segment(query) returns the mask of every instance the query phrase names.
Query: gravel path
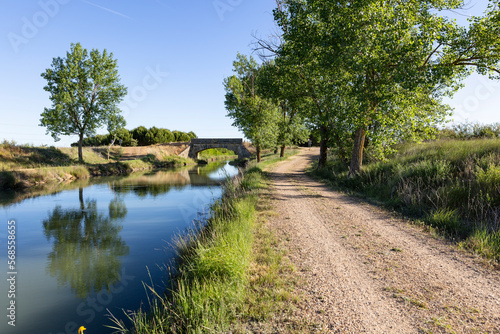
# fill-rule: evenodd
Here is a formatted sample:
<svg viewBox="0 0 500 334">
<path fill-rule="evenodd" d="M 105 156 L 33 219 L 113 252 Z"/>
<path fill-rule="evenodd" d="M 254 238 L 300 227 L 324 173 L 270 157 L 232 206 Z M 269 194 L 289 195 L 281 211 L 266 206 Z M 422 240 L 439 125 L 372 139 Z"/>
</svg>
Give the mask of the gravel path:
<svg viewBox="0 0 500 334">
<path fill-rule="evenodd" d="M 303 171 L 318 155 L 318 149 L 304 150 L 299 154 L 277 165 L 270 173 L 273 186 L 273 205 L 277 214 L 269 223 L 290 250 L 289 257 L 296 267 L 300 283 L 297 288 L 300 300 L 292 315 L 293 320 L 307 322 L 307 331 L 333 333 L 500 333 L 500 275 L 498 271 L 487 267 L 481 260 L 458 250 L 445 241 L 434 238 L 421 229 L 393 216 L 377 207 L 332 190 L 306 176 Z"/>
</svg>

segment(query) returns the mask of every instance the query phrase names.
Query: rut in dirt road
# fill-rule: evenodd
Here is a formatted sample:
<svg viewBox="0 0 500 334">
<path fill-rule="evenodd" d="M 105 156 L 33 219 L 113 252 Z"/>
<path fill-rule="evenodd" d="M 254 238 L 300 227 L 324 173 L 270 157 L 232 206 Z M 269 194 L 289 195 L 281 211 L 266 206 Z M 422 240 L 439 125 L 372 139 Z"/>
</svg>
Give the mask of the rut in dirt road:
<svg viewBox="0 0 500 334">
<path fill-rule="evenodd" d="M 305 175 L 304 170 L 317 156 L 318 150 L 307 150 L 279 164 L 270 173 L 273 186 L 273 203 L 278 215 L 270 223 L 282 239 L 287 241 L 291 260 L 297 268 L 302 283 L 297 288 L 301 299 L 293 315 L 297 319 L 305 319 L 311 331 L 334 333 L 500 333 L 500 276 L 498 272 L 483 265 L 474 257 L 457 250 L 454 246 L 444 241 L 436 239 L 414 226 L 374 206 L 334 191 Z"/>
</svg>

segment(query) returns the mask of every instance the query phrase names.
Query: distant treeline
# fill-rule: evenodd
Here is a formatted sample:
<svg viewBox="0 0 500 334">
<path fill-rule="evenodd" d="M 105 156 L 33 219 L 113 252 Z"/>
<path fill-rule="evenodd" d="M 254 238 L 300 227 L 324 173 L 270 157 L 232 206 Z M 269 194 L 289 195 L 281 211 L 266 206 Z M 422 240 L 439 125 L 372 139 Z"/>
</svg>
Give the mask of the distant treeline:
<svg viewBox="0 0 500 334">
<path fill-rule="evenodd" d="M 146 146 L 150 145 L 174 142 L 186 142 L 198 136 L 193 132 L 171 131 L 167 129 L 154 127 L 148 128 L 140 126 L 132 130 L 123 129 L 117 130 L 115 144 L 121 144 L 121 146 Z M 90 137 L 84 139 L 83 144 L 85 146 L 105 146 L 110 145 L 114 138 L 114 135 L 108 134 L 104 135 L 97 135 Z M 72 143 L 71 146 L 78 146 L 78 143 Z"/>
<path fill-rule="evenodd" d="M 467 123 L 455 124 L 448 128 L 441 130 L 438 135 L 439 138 L 446 138 L 466 140 L 472 139 L 495 138 L 500 138 L 500 123 L 488 124 L 484 124 L 468 122 Z"/>
</svg>

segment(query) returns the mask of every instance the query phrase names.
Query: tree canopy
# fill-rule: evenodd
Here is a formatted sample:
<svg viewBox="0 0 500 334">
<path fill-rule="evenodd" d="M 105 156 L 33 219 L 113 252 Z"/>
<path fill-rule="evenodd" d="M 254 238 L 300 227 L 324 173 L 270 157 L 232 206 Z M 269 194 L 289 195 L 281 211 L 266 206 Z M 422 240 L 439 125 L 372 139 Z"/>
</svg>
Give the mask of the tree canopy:
<svg viewBox="0 0 500 334">
<path fill-rule="evenodd" d="M 110 145 L 113 141 L 115 139 L 120 141 L 121 146 L 145 146 L 157 144 L 161 144 L 175 142 L 187 142 L 198 136 L 192 131 L 188 132 L 178 131 L 177 130 L 171 131 L 168 129 L 155 127 L 147 128 L 143 126 L 139 126 L 129 131 L 123 127 L 119 127 L 111 132 L 108 125 L 108 135 L 95 135 L 84 139 L 83 144 L 85 146 L 101 146 Z M 77 146 L 79 143 L 73 143 L 72 146 Z"/>
<path fill-rule="evenodd" d="M 256 146 L 257 152 L 257 158 L 260 162 L 260 157 L 261 149 L 271 147 L 276 145 L 278 130 L 279 113 L 278 106 L 269 99 L 263 97 L 258 87 L 257 82 L 261 67 L 253 57 L 248 57 L 238 53 L 237 58 L 233 63 L 233 70 L 236 74 L 225 79 L 224 84 L 226 91 L 226 96 L 225 105 L 228 112 L 227 116 L 233 119 L 233 125 L 239 128 L 250 141 Z"/>
<path fill-rule="evenodd" d="M 320 167 L 326 163 L 327 147 L 333 147 L 350 168 L 351 177 L 360 172 L 365 147 L 368 142 L 372 152 L 381 159 L 393 144 L 405 140 L 418 141 L 432 137 L 438 127 L 450 113 L 450 108 L 442 102 L 443 97 L 452 95 L 460 86 L 462 82 L 473 70 L 498 80 L 500 72 L 500 14 L 497 0 L 491 0 L 487 10 L 482 17 L 470 17 L 468 27 L 461 26 L 444 14 L 461 8 L 465 4 L 460 0 L 389 0 L 278 0 L 274 17 L 281 34 L 278 45 L 261 40 L 257 42 L 258 48 L 268 51 L 283 80 L 275 79 L 278 84 L 272 95 L 299 105 L 303 119 L 321 134 L 321 150 Z"/>
<path fill-rule="evenodd" d="M 40 125 L 47 128 L 47 132 L 58 142 L 60 135 L 79 135 L 79 161 L 83 161 L 82 145 L 84 137 L 93 135 L 97 129 L 110 124 L 114 120 L 119 120 L 121 110 L 117 107 L 127 93 L 127 89 L 120 83 L 120 78 L 118 73 L 117 60 L 113 59 L 113 54 L 106 51 L 100 52 L 94 48 L 90 53 L 79 44 L 71 44 L 71 50 L 67 53 L 65 58 L 58 57 L 53 59 L 52 66 L 40 75 L 48 82 L 44 89 L 50 93 L 52 108 L 45 108 L 41 116 Z M 119 121 L 125 121 L 121 117 Z"/>
</svg>

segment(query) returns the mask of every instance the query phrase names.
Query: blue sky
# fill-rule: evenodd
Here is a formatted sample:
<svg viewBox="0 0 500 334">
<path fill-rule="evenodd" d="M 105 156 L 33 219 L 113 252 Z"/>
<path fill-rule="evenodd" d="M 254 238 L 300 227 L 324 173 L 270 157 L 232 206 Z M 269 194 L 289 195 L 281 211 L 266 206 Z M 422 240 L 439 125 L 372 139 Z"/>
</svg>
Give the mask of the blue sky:
<svg viewBox="0 0 500 334">
<path fill-rule="evenodd" d="M 67 146 L 77 138 L 65 137 L 57 143 L 38 126 L 40 115 L 44 107 L 50 107 L 49 94 L 42 89 L 46 82 L 39 75 L 50 67 L 53 57 L 64 57 L 71 43 L 79 42 L 87 49 L 107 49 L 117 59 L 122 82 L 129 90 L 129 94 L 122 106 L 130 130 L 138 125 L 164 127 L 172 130 L 193 131 L 201 137 L 242 137 L 225 113 L 223 79 L 232 74 L 232 63 L 238 52 L 247 54 L 251 53 L 252 32 L 265 37 L 275 31 L 272 15 L 275 0 L 151 0 L 133 1 L 111 0 L 24 0 L 20 1 L 1 1 L 0 6 L 0 113 L 0 139 L 14 140 L 22 144 Z M 465 81 L 465 87 L 449 103 L 457 109 L 455 119 L 460 122 L 467 120 L 488 123 L 499 121 L 500 84 L 474 76 Z M 480 14 L 485 7 L 487 0 L 473 0 L 467 14 Z"/>
</svg>

